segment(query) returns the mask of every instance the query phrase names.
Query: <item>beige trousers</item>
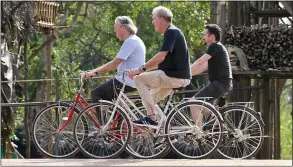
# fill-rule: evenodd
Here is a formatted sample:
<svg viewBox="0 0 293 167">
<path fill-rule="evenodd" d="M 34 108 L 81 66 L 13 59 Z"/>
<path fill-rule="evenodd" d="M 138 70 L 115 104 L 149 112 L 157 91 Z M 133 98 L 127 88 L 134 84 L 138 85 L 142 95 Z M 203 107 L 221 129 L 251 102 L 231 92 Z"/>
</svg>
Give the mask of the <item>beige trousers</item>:
<svg viewBox="0 0 293 167">
<path fill-rule="evenodd" d="M 165 74 L 164 71 L 160 70 L 156 70 L 154 71 L 146 72 L 141 74 L 134 77 L 134 81 L 135 83 L 140 96 L 142 98 L 142 102 L 147 111 L 147 115 L 150 115 L 157 114 L 155 107 L 155 104 L 164 99 L 172 92 L 173 88 L 185 87 L 190 83 L 190 79 L 182 79 L 170 77 Z"/>
</svg>

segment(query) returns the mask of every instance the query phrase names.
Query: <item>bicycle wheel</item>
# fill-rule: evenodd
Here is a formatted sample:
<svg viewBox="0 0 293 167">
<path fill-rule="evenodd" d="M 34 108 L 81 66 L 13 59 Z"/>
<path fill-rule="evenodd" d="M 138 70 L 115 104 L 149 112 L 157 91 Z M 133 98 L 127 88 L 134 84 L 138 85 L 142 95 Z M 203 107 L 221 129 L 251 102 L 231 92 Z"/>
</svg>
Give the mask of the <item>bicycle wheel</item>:
<svg viewBox="0 0 293 167">
<path fill-rule="evenodd" d="M 217 151 L 223 156 L 230 159 L 243 159 L 248 158 L 254 156 L 258 152 L 261 147 L 263 143 L 264 137 L 264 125 L 259 115 L 254 111 L 250 108 L 242 106 L 229 106 L 220 110 L 223 115 L 224 123 L 224 129 L 229 132 L 223 135 L 223 138 Z"/>
<path fill-rule="evenodd" d="M 76 121 L 74 129 L 74 135 L 77 142 L 78 146 L 83 153 L 89 157 L 92 158 L 102 159 L 107 158 L 114 158 L 118 156 L 125 148 L 129 140 L 130 135 L 131 131 L 131 125 L 128 117 L 119 106 L 114 110 L 115 103 L 110 102 L 102 101 L 104 102 L 94 104 L 84 109 L 79 115 Z M 83 126 L 82 118 L 85 118 L 88 125 L 88 132 L 83 132 L 79 127 Z M 109 125 L 105 130 L 104 127 L 108 121 L 110 121 Z M 112 113 L 114 114 L 113 120 L 109 120 Z M 80 138 L 80 133 L 85 134 L 83 138 Z M 96 114 L 99 112 L 101 114 Z"/>
<path fill-rule="evenodd" d="M 73 134 L 74 121 L 80 112 L 81 111 L 74 107 L 74 111 L 72 121 L 68 124 L 64 130 L 58 133 L 58 129 L 67 121 L 71 106 L 70 104 L 62 102 L 63 103 L 54 104 L 46 107 L 38 114 L 33 123 L 33 140 L 39 150 L 45 155 L 52 158 L 65 158 L 70 157 L 77 153 L 78 151 L 77 143 L 75 142 Z M 86 125 L 86 123 L 83 124 Z M 85 128 L 87 127 L 82 127 Z"/>
<path fill-rule="evenodd" d="M 222 119 L 218 112 L 214 107 L 207 103 L 202 101 L 196 100 L 190 100 L 182 103 L 175 107 L 168 116 L 165 127 L 165 134 L 168 134 L 167 140 L 171 147 L 177 154 L 186 158 L 191 158 L 195 159 L 202 158 L 207 156 L 215 151 L 219 144 L 221 140 L 223 131 L 222 124 Z"/>
<path fill-rule="evenodd" d="M 137 158 L 145 159 L 149 159 L 152 158 L 157 159 L 162 158 L 168 154 L 171 150 L 168 144 L 167 145 L 166 137 L 162 136 L 156 136 L 153 131 L 153 129 L 150 129 L 146 127 L 142 127 L 136 126 L 133 129 L 133 131 L 126 149 L 128 153 Z M 143 107 L 138 107 L 138 108 L 140 112 L 135 111 L 137 110 L 132 110 L 133 114 L 135 114 L 136 118 L 131 118 L 134 119 L 138 119 L 142 118 L 146 116 L 146 111 L 144 107 L 142 106 Z M 162 128 L 159 133 L 159 134 L 163 134 L 164 133 L 163 128 Z M 159 120 L 164 118 L 158 117 L 158 121 Z M 160 109 L 158 106 L 155 106 L 159 108 L 156 109 Z"/>
</svg>

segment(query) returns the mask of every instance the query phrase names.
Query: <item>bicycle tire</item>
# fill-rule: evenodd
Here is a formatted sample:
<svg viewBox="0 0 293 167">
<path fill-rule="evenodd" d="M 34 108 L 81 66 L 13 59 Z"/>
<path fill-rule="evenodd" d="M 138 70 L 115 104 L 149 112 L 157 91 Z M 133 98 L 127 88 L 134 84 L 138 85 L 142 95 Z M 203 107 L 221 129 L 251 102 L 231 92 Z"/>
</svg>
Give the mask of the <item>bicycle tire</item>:
<svg viewBox="0 0 293 167">
<path fill-rule="evenodd" d="M 122 147 L 114 153 L 110 155 L 105 156 L 101 155 L 102 156 L 92 154 L 84 148 L 82 144 L 84 144 L 84 139 L 82 142 L 78 142 L 77 129 L 78 123 L 81 118 L 82 117 L 86 117 L 82 115 L 90 109 L 97 106 L 102 105 L 115 106 L 115 104 L 109 101 L 102 100 L 104 101 L 97 103 L 96 103 L 89 106 L 84 109 L 78 116 L 75 123 L 74 130 L 74 136 L 78 146 L 81 152 L 88 157 L 93 158 L 100 159 L 104 159 L 115 158 L 119 156 L 125 149 L 130 137 L 132 128 L 129 119 L 128 115 L 124 112 L 124 110 L 120 108 L 120 106 L 117 107 L 116 110 L 111 112 L 119 112 L 125 120 L 125 122 L 127 126 L 127 131 L 126 129 L 127 137 L 122 141 L 124 142 Z M 90 125 L 88 125 L 89 127 L 90 130 Z M 123 124 L 124 122 L 120 123 Z"/>
<path fill-rule="evenodd" d="M 165 134 L 167 134 L 169 133 L 170 125 L 172 118 L 174 117 L 176 113 L 185 107 L 191 105 L 195 105 L 202 106 L 208 109 L 215 117 L 216 122 L 213 125 L 218 122 L 219 130 L 219 132 L 217 132 L 219 135 L 218 140 L 216 143 L 210 142 L 214 144 L 213 148 L 207 153 L 203 155 L 199 156 L 192 156 L 184 154 L 177 149 L 173 144 L 171 137 L 171 135 L 168 135 L 167 139 L 168 143 L 171 147 L 174 152 L 178 155 L 189 159 L 197 159 L 206 157 L 216 151 L 217 147 L 218 147 L 222 137 L 223 130 L 222 121 L 223 121 L 221 116 L 220 114 L 213 106 L 206 102 L 198 100 L 189 100 L 185 101 L 176 106 L 170 113 L 167 118 L 167 120 L 165 126 Z"/>
<path fill-rule="evenodd" d="M 221 109 L 221 112 L 223 116 L 224 120 L 224 124 L 225 124 L 227 120 L 225 117 L 225 116 L 228 112 L 232 112 L 236 110 L 241 111 L 247 112 L 248 113 L 253 117 L 254 117 L 257 122 L 258 127 L 260 128 L 259 130 L 260 136 L 263 136 L 264 134 L 264 124 L 259 114 L 252 109 L 248 107 L 241 106 L 234 105 L 236 106 L 228 106 Z M 220 145 L 217 150 L 223 157 L 230 159 L 247 159 L 254 156 L 261 148 L 262 145 L 264 141 L 264 137 L 258 137 L 260 138 L 259 143 L 258 143 L 256 148 L 253 151 L 253 152 L 243 157 L 237 157 L 225 154 L 222 148 L 222 145 L 225 144 L 226 148 L 229 143 L 228 144 L 224 143 L 221 142 Z M 229 135 L 228 133 L 229 137 L 234 137 L 234 135 Z M 221 150 L 222 149 L 222 152 Z"/>
<path fill-rule="evenodd" d="M 36 146 L 41 153 L 46 156 L 52 158 L 66 158 L 74 156 L 78 151 L 79 151 L 77 147 L 73 150 L 66 154 L 62 155 L 56 155 L 48 152 L 43 149 L 38 140 L 38 135 L 36 134 L 36 130 L 38 126 L 38 121 L 43 114 L 51 109 L 55 108 L 59 106 L 70 109 L 72 106 L 71 104 L 63 102 L 59 103 L 58 103 L 50 105 L 41 110 L 36 117 L 33 122 L 33 140 Z M 81 111 L 77 108 L 74 108 L 74 112 L 78 115 L 80 112 Z M 57 130 L 60 127 L 56 127 Z M 55 139 L 54 137 L 51 138 Z M 73 129 L 72 130 L 73 132 Z"/>
</svg>

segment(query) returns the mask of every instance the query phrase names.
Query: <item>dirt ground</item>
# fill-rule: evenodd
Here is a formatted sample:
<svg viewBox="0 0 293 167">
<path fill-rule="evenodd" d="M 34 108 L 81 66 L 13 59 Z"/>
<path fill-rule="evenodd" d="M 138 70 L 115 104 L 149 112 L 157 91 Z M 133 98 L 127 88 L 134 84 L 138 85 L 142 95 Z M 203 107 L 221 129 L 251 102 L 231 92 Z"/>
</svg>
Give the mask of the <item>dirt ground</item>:
<svg viewBox="0 0 293 167">
<path fill-rule="evenodd" d="M 91 159 L 1 159 L 1 166 L 292 166 L 292 160 L 237 160 L 215 159 L 203 159 L 199 160 L 177 159 L 152 159 L 148 160 L 136 159 L 107 159 L 103 160 Z"/>
</svg>

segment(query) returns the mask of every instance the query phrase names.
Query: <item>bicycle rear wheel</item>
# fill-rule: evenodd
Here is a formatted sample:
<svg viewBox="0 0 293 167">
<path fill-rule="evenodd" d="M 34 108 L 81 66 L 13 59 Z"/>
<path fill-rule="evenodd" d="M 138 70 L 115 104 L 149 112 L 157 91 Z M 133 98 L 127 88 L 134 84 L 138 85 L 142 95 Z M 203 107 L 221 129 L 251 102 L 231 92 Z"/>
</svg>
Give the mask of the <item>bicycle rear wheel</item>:
<svg viewBox="0 0 293 167">
<path fill-rule="evenodd" d="M 165 127 L 165 134 L 168 134 L 167 140 L 171 147 L 177 154 L 186 158 L 190 158 L 194 159 L 203 158 L 207 156 L 215 151 L 219 144 L 221 140 L 223 131 L 222 125 L 222 121 L 221 117 L 214 107 L 207 103 L 202 101 L 196 100 L 190 100 L 182 103 L 175 107 L 168 116 Z"/>
<path fill-rule="evenodd" d="M 128 117 L 122 109 L 118 107 L 114 110 L 115 103 L 110 102 L 102 101 L 104 102 L 94 104 L 84 109 L 79 115 L 76 121 L 74 129 L 74 135 L 77 142 L 78 146 L 82 152 L 86 155 L 91 158 L 103 159 L 108 158 L 114 158 L 118 156 L 125 148 L 128 142 L 131 132 L 131 125 Z M 88 124 L 88 131 L 84 132 L 80 129 L 83 125 L 82 117 L 84 118 Z M 103 128 L 109 120 L 110 122 L 109 126 L 105 130 Z M 114 118 L 110 121 L 109 119 L 112 113 L 114 114 Z M 84 137 L 81 138 L 79 134 L 84 134 Z M 101 114 L 96 114 L 99 112 Z"/>
<path fill-rule="evenodd" d="M 52 158 L 66 158 L 70 157 L 74 155 L 78 152 L 78 148 L 73 135 L 74 121 L 80 112 L 81 111 L 74 107 L 74 111 L 72 121 L 68 124 L 64 130 L 58 133 L 58 129 L 67 121 L 70 110 L 72 106 L 70 104 L 62 102 L 63 103 L 54 104 L 46 107 L 38 114 L 33 123 L 33 131 L 32 129 L 33 136 L 33 140 L 37 148 L 45 155 Z M 84 122 L 83 128 L 86 129 L 86 123 Z"/>
<path fill-rule="evenodd" d="M 154 131 L 155 130 L 145 127 L 134 126 L 133 129 L 132 135 L 131 135 L 129 143 L 126 148 L 127 152 L 133 156 L 137 158 L 146 159 L 151 159 L 149 158 L 157 159 L 162 158 L 168 154 L 171 150 L 170 147 L 167 142 L 165 136 L 155 136 Z M 140 113 L 135 110 L 131 110 L 135 115 L 137 117 L 132 119 L 140 119 L 146 116 L 146 112 L 145 108 L 142 106 L 138 108 L 140 112 Z M 159 133 L 159 134 L 163 134 L 164 133 L 164 129 L 162 128 Z M 162 118 L 158 116 L 158 120 L 162 119 L 164 118 Z M 161 109 L 157 106 L 156 106 L 158 110 Z"/>
<path fill-rule="evenodd" d="M 224 129 L 229 133 L 223 135 L 223 138 L 218 149 L 219 153 L 226 158 L 233 159 L 242 159 L 249 158 L 253 156 L 258 152 L 262 145 L 264 140 L 264 125 L 259 115 L 254 111 L 250 108 L 242 106 L 228 106 L 220 110 L 223 115 L 224 123 Z"/>
</svg>

